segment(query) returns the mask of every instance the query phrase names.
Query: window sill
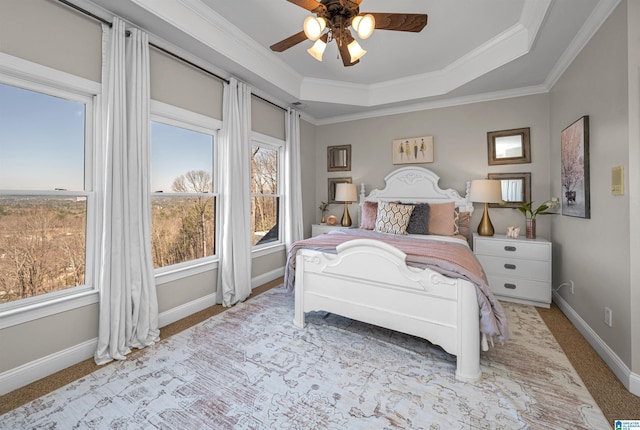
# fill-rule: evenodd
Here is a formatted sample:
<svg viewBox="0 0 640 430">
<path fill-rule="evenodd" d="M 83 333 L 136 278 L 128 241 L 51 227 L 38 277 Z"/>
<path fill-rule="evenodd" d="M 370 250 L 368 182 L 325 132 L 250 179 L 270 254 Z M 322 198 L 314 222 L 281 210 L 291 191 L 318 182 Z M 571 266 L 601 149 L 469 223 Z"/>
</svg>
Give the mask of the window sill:
<svg viewBox="0 0 640 430">
<path fill-rule="evenodd" d="M 282 243 L 277 243 L 270 245 L 264 245 L 259 248 L 254 248 L 251 253 L 252 258 L 263 257 L 261 256 L 267 255 L 285 250 L 286 246 Z"/>
<path fill-rule="evenodd" d="M 197 263 L 190 263 L 186 265 L 177 265 L 168 268 L 156 269 L 155 274 L 155 279 L 156 285 L 159 285 L 172 282 L 178 280 L 191 276 L 214 270 L 218 268 L 218 259 L 214 260 L 208 260 Z"/>
<path fill-rule="evenodd" d="M 6 328 L 71 310 L 94 304 L 99 302 L 99 295 L 98 290 L 90 290 L 68 295 L 49 300 L 45 300 L 27 305 L 18 307 L 4 311 L 0 315 L 0 330 Z"/>
</svg>

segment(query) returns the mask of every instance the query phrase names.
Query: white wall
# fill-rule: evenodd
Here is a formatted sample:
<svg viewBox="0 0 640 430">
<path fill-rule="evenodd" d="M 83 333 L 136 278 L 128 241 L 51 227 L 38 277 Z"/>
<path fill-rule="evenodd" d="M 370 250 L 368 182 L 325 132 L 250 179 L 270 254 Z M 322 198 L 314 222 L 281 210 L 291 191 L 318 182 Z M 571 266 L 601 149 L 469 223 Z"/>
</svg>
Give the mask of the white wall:
<svg viewBox="0 0 640 430">
<path fill-rule="evenodd" d="M 591 219 L 562 216 L 555 217 L 552 222 L 554 281 L 555 285 L 572 280 L 575 284 L 575 295 L 567 287 L 560 290 L 561 296 L 615 353 L 627 366 L 631 366 L 630 261 L 630 217 L 629 194 L 632 190 L 627 189 L 624 196 L 611 196 L 611 167 L 622 165 L 629 172 L 627 50 L 627 27 L 626 2 L 623 2 L 611 15 L 554 86 L 550 94 L 551 130 L 551 185 L 556 196 L 561 194 L 560 159 L 560 132 L 583 115 L 589 115 Z M 604 324 L 604 307 L 609 307 L 613 312 L 613 328 Z"/>
</svg>

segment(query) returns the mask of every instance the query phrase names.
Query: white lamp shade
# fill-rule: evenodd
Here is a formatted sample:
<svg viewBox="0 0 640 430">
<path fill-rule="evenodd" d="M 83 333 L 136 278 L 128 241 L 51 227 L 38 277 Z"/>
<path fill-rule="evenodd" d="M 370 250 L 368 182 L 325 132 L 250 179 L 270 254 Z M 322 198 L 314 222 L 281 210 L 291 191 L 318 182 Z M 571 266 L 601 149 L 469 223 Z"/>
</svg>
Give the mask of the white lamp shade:
<svg viewBox="0 0 640 430">
<path fill-rule="evenodd" d="M 352 23 L 352 27 L 357 33 L 360 38 L 364 40 L 371 36 L 375 28 L 375 20 L 374 16 L 370 14 L 363 15 L 359 15 L 353 18 Z"/>
<path fill-rule="evenodd" d="M 337 183 L 336 186 L 335 200 L 343 202 L 352 202 L 357 201 L 357 188 L 355 184 L 345 183 Z"/>
<path fill-rule="evenodd" d="M 469 195 L 469 199 L 474 202 L 493 203 L 502 203 L 502 196 L 501 181 L 488 179 L 479 179 L 477 180 L 472 180 L 471 183 Z"/>
<path fill-rule="evenodd" d="M 308 39 L 315 41 L 319 39 L 322 33 L 326 26 L 326 21 L 322 18 L 314 16 L 310 16 L 305 19 L 303 26 L 304 32 Z"/>
<path fill-rule="evenodd" d="M 356 61 L 364 55 L 365 55 L 367 51 L 363 49 L 362 48 L 355 39 L 352 42 L 347 45 L 348 51 L 350 55 L 352 63 Z"/>
<path fill-rule="evenodd" d="M 322 61 L 323 51 L 324 53 L 327 44 L 320 39 L 318 39 L 311 48 L 307 49 L 307 52 L 318 61 Z"/>
</svg>

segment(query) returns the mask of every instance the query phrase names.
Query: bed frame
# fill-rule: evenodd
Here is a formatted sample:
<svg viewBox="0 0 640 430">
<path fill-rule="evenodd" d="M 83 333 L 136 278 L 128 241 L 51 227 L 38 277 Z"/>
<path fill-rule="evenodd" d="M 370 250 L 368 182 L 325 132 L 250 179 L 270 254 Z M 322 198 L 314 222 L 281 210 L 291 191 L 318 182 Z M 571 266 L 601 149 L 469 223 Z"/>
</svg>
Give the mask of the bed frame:
<svg viewBox="0 0 640 430">
<path fill-rule="evenodd" d="M 306 249 L 298 251 L 296 258 L 295 293 L 295 326 L 304 327 L 305 311 L 325 311 L 423 338 L 457 356 L 456 380 L 473 381 L 481 377 L 479 311 L 475 286 L 467 280 L 449 278 L 429 269 L 419 269 L 405 265 L 405 253 L 386 243 L 370 239 L 357 239 L 338 245 L 337 255 Z M 386 187 L 381 190 L 373 190 L 367 197 L 361 189 L 361 201 L 389 200 L 407 202 L 438 202 L 455 201 L 460 210 L 473 211 L 472 203 L 452 189 L 443 190 L 438 187 L 439 177 L 429 170 L 419 167 L 404 167 L 394 171 L 385 177 Z"/>
</svg>

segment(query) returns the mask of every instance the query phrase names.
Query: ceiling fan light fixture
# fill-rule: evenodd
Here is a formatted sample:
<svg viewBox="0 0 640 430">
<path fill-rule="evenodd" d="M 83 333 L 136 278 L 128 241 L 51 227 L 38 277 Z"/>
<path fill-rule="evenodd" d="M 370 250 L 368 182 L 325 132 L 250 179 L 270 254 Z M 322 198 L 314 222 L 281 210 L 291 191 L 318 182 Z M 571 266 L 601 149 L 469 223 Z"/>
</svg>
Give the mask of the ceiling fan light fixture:
<svg viewBox="0 0 640 430">
<path fill-rule="evenodd" d="M 352 63 L 358 60 L 368 52 L 362 48 L 355 39 L 352 42 L 347 45 L 347 48 L 351 58 Z"/>
<path fill-rule="evenodd" d="M 355 16 L 352 20 L 352 27 L 357 33 L 360 38 L 364 40 L 371 36 L 375 28 L 375 19 L 373 15 L 369 14 L 359 15 Z"/>
<path fill-rule="evenodd" d="M 308 39 L 315 41 L 319 39 L 323 32 L 326 27 L 326 22 L 324 18 L 314 16 L 310 16 L 305 19 L 303 26 L 304 32 Z"/>
<path fill-rule="evenodd" d="M 322 57 L 326 47 L 326 43 L 321 40 L 322 39 L 318 39 L 311 48 L 307 49 L 307 52 L 314 58 L 319 61 L 322 61 Z"/>
</svg>

